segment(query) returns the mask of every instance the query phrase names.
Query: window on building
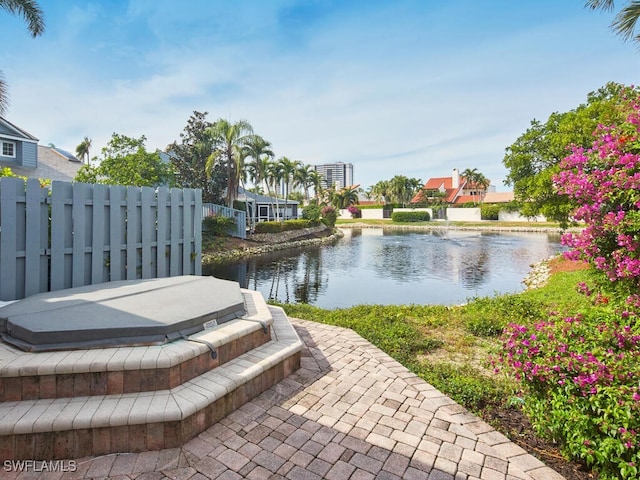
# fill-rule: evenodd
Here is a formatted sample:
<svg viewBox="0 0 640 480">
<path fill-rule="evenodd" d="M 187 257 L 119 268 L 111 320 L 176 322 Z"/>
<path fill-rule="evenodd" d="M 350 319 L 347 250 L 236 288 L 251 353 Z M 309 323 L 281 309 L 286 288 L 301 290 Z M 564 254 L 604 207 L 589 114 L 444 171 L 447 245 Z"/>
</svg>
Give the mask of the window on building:
<svg viewBox="0 0 640 480">
<path fill-rule="evenodd" d="M 9 157 L 15 157 L 15 143 L 13 142 L 5 141 L 1 141 L 2 152 L 2 156 Z"/>
</svg>

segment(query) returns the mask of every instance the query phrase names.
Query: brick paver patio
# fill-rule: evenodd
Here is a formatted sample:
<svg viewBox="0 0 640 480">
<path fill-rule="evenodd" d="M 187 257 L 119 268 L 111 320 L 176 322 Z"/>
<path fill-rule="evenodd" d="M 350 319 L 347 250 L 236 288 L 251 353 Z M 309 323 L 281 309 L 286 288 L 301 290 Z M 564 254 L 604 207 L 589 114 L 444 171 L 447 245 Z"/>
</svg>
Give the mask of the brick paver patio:
<svg viewBox="0 0 640 480">
<path fill-rule="evenodd" d="M 299 320 L 291 319 L 305 346 L 300 369 L 180 448 L 140 453 L 123 453 L 75 460 L 77 468 L 74 472 L 37 473 L 33 471 L 8 472 L 0 467 L 0 479 L 75 479 L 98 478 L 150 480 L 155 479 L 195 480 L 202 479 L 314 479 L 357 480 L 361 479 L 496 480 L 560 480 L 564 478 L 538 460 L 350 330 Z"/>
</svg>

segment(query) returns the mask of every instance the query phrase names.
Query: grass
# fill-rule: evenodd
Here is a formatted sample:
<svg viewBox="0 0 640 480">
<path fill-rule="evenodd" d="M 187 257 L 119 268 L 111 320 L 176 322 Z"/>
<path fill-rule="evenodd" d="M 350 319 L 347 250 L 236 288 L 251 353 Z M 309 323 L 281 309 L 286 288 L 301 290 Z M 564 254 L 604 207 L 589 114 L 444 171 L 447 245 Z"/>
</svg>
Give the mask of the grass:
<svg viewBox="0 0 640 480">
<path fill-rule="evenodd" d="M 549 311 L 561 311 L 567 314 L 577 313 L 590 307 L 588 300 L 576 291 L 575 284 L 588 278 L 587 271 L 572 271 L 553 274 L 546 286 L 518 294 L 510 294 L 470 299 L 465 306 L 416 305 L 400 306 L 362 305 L 349 308 L 327 310 L 304 304 L 292 304 L 282 305 L 289 316 L 352 329 L 438 389 L 468 409 L 482 415 L 483 409 L 500 404 L 507 404 L 516 393 L 517 386 L 509 378 L 494 375 L 488 359 L 501 349 L 499 336 L 505 326 L 511 322 L 529 323 L 546 318 Z"/>
</svg>

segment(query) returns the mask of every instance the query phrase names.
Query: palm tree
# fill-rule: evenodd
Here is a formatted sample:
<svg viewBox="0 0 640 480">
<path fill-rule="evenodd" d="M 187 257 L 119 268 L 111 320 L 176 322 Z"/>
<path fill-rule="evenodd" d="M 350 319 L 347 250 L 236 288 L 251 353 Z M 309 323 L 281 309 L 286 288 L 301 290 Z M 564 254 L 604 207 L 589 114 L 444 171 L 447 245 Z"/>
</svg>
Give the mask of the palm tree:
<svg viewBox="0 0 640 480">
<path fill-rule="evenodd" d="M 358 187 L 354 186 L 348 186 L 343 188 L 338 191 L 333 193 L 332 203 L 335 207 L 339 209 L 344 209 L 348 207 L 359 203 L 358 191 Z"/>
<path fill-rule="evenodd" d="M 44 14 L 36 1 L 32 0 L 0 0 L 0 8 L 7 11 L 12 14 L 18 15 L 23 17 L 27 23 L 27 27 L 30 33 L 34 38 L 40 35 L 44 32 L 45 25 L 44 20 Z M 0 71 L 0 115 L 4 115 L 8 106 L 8 95 L 7 86 Z"/>
<path fill-rule="evenodd" d="M 76 156 L 84 162 L 85 158 L 88 166 L 90 162 L 90 149 L 92 144 L 92 140 L 85 136 L 83 140 L 76 148 Z"/>
<path fill-rule="evenodd" d="M 286 157 L 282 157 L 278 160 L 278 164 L 280 168 L 281 178 L 279 179 L 283 182 L 285 203 L 284 211 L 285 217 L 287 213 L 289 192 L 290 186 L 297 168 L 300 162 L 291 160 Z"/>
<path fill-rule="evenodd" d="M 636 0 L 629 0 L 626 6 L 621 9 L 616 15 L 611 25 L 614 31 L 626 41 L 632 38 L 635 42 L 640 43 L 640 34 L 634 36 L 635 27 L 640 16 L 640 3 Z M 613 10 L 614 6 L 614 0 L 587 0 L 585 6 L 592 9 L 599 9 L 609 11 Z"/>
<path fill-rule="evenodd" d="M 266 182 L 267 171 L 269 159 L 274 156 L 270 143 L 257 135 L 253 135 L 248 138 L 243 148 L 245 156 L 253 159 L 253 162 L 247 166 L 250 177 L 255 186 L 259 187 L 262 182 Z M 255 215 L 252 215 L 251 221 L 252 223 L 251 228 L 252 232 L 255 228 Z M 269 187 L 267 183 L 267 191 Z"/>
<path fill-rule="evenodd" d="M 472 189 L 472 196 L 474 199 L 474 203 L 479 203 L 475 201 L 476 196 L 479 196 L 483 197 L 483 194 L 477 193 L 481 190 L 484 192 L 487 188 L 489 186 L 490 182 L 484 175 L 475 168 L 471 169 L 467 168 L 462 172 L 462 176 L 466 179 L 468 187 L 466 188 Z"/>
<path fill-rule="evenodd" d="M 322 175 L 315 169 L 310 173 L 309 178 L 310 183 L 314 188 L 314 199 L 319 200 L 322 194 L 323 186 L 322 188 L 323 179 Z"/>
<path fill-rule="evenodd" d="M 275 207 L 275 212 L 274 216 L 276 221 L 280 221 L 280 215 L 278 197 L 277 188 L 280 183 L 282 179 L 282 171 L 281 166 L 279 162 L 269 162 L 267 170 L 267 177 L 268 184 L 274 187 Z"/>
<path fill-rule="evenodd" d="M 205 168 L 209 176 L 216 162 L 220 162 L 226 167 L 227 179 L 227 206 L 233 207 L 233 201 L 236 197 L 240 177 L 238 170 L 242 149 L 253 135 L 253 130 L 250 124 L 246 120 L 241 120 L 235 123 L 231 123 L 224 119 L 218 119 L 211 127 L 207 128 L 207 133 L 211 138 L 213 145 L 213 151 L 207 160 Z"/>
<path fill-rule="evenodd" d="M 312 178 L 314 172 L 317 173 L 312 165 L 304 165 L 300 163 L 293 176 L 294 184 L 295 185 L 301 186 L 304 192 L 304 199 L 307 204 L 309 201 L 309 188 L 314 185 Z"/>
</svg>

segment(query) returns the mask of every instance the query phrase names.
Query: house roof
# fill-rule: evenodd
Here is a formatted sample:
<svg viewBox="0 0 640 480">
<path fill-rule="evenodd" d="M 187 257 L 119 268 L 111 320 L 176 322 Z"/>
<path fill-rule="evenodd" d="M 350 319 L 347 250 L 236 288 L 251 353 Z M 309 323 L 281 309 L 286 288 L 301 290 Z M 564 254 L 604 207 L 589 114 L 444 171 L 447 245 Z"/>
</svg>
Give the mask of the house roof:
<svg viewBox="0 0 640 480">
<path fill-rule="evenodd" d="M 483 202 L 486 203 L 506 203 L 510 202 L 514 200 L 514 192 L 488 192 L 484 195 Z"/>
<path fill-rule="evenodd" d="M 466 185 L 467 181 L 464 177 L 460 177 L 460 186 L 453 188 L 453 177 L 437 177 L 435 178 L 431 178 L 426 182 L 421 191 L 416 194 L 410 203 L 419 203 L 424 201 L 424 190 L 438 190 L 445 193 L 444 201 L 448 203 L 460 203 L 455 201 Z"/>
<path fill-rule="evenodd" d="M 0 117 L 0 136 L 16 140 L 20 140 L 30 142 L 38 142 L 38 138 L 37 138 L 24 130 L 13 124 L 3 117 Z"/>
<path fill-rule="evenodd" d="M 60 155 L 66 159 L 67 160 L 73 162 L 78 162 L 83 163 L 76 156 L 69 152 L 65 150 L 61 149 L 57 147 L 49 147 L 54 152 Z"/>
<path fill-rule="evenodd" d="M 53 181 L 59 181 L 72 182 L 83 163 L 78 161 L 69 160 L 59 152 L 50 147 L 38 145 L 38 162 L 36 168 L 32 168 L 17 166 L 11 162 L 0 162 L 0 167 L 9 167 L 17 175 L 29 178 L 49 179 Z"/>
</svg>

